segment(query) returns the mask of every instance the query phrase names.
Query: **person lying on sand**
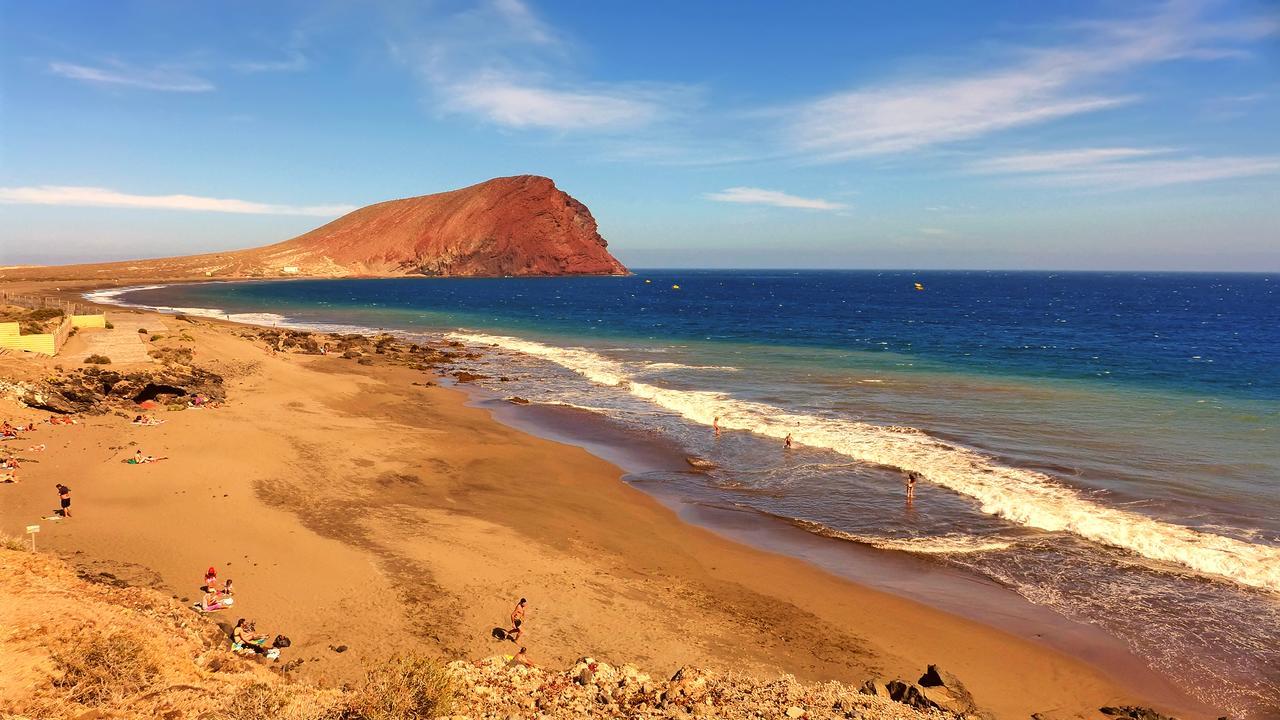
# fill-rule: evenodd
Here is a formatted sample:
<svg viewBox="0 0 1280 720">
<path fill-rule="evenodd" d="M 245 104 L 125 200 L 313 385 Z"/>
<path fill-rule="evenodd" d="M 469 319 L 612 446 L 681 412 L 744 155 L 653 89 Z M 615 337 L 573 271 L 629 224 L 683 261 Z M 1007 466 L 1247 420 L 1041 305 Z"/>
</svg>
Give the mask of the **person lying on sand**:
<svg viewBox="0 0 1280 720">
<path fill-rule="evenodd" d="M 7 457 L 5 458 L 0 458 L 0 469 L 13 470 L 20 469 L 17 457 Z"/>
<path fill-rule="evenodd" d="M 164 423 L 166 421 L 145 415 L 137 415 L 131 424 L 147 426 L 156 426 Z"/>
<path fill-rule="evenodd" d="M 10 472 L 0 473 L 0 484 L 13 484 L 19 482 L 17 477 L 14 473 Z"/>
</svg>

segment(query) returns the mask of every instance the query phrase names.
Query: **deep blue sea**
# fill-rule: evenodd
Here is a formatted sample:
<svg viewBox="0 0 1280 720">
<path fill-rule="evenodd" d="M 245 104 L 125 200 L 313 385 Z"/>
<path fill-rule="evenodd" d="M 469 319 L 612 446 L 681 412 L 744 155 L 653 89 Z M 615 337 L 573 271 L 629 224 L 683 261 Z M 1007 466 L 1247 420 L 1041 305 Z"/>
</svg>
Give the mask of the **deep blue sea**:
<svg viewBox="0 0 1280 720">
<path fill-rule="evenodd" d="M 653 270 L 622 278 L 314 280 L 183 285 L 97 294 L 121 302 L 241 320 L 339 330 L 376 329 L 444 337 L 489 350 L 467 367 L 505 380 L 488 383 L 498 393 L 588 410 L 642 434 L 658 435 L 717 465 L 711 474 L 659 473 L 641 483 L 711 504 L 782 518 L 833 542 L 915 555 L 986 578 L 1066 617 L 1101 628 L 1224 714 L 1280 717 L 1280 276 L 1260 274 Z M 904 503 L 903 474 L 922 476 L 913 503 Z M 780 451 L 787 434 L 795 447 Z"/>
</svg>

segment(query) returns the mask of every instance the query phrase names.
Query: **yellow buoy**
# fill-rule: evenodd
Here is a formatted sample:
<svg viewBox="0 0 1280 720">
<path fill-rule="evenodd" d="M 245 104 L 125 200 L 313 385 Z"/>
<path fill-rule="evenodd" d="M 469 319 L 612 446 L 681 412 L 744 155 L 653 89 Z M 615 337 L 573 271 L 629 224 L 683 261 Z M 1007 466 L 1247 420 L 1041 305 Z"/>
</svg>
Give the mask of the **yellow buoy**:
<svg viewBox="0 0 1280 720">
<path fill-rule="evenodd" d="M 647 284 L 650 284 L 652 281 L 648 279 L 647 279 L 643 281 Z"/>
<path fill-rule="evenodd" d="M 680 289 L 680 286 L 677 284 L 673 284 L 671 289 L 678 290 Z"/>
<path fill-rule="evenodd" d="M 915 290 L 919 291 L 923 291 L 925 289 L 922 283 L 916 282 L 918 283 L 914 283 Z"/>
</svg>

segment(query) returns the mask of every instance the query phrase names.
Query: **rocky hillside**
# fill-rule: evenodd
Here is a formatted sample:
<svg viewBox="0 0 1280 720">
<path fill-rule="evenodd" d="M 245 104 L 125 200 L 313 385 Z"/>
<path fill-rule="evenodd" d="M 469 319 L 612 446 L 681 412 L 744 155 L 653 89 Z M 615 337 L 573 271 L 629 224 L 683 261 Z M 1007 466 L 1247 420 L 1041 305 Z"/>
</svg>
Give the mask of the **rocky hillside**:
<svg viewBox="0 0 1280 720">
<path fill-rule="evenodd" d="M 544 177 L 528 175 L 493 179 L 459 190 L 384 202 L 362 208 L 296 238 L 256 249 L 171 258 L 82 265 L 7 268 L 0 271 L 0 279 L 25 280 L 228 278 L 308 276 L 315 277 L 379 276 L 495 276 L 618 275 L 628 272 L 610 253 L 589 209 Z"/>
<path fill-rule="evenodd" d="M 153 590 L 127 586 L 110 575 L 76 572 L 58 559 L 21 550 L 22 542 L 10 540 L 0 550 L 0 716 L 19 719 L 134 718 L 255 720 L 267 717 L 288 720 L 404 720 L 433 717 L 474 718 L 668 718 L 673 717 L 862 718 L 868 720 L 918 720 L 955 717 L 937 710 L 919 710 L 836 683 L 805 685 L 786 675 L 770 682 L 684 667 L 671 677 L 654 677 L 631 666 L 617 668 L 585 658 L 568 670 L 511 666 L 505 657 L 448 662 L 418 657 L 398 657 L 370 670 L 364 681 L 344 688 L 320 688 L 294 679 L 291 671 L 304 661 L 285 649 L 277 662 L 232 653 L 226 628 Z"/>
</svg>

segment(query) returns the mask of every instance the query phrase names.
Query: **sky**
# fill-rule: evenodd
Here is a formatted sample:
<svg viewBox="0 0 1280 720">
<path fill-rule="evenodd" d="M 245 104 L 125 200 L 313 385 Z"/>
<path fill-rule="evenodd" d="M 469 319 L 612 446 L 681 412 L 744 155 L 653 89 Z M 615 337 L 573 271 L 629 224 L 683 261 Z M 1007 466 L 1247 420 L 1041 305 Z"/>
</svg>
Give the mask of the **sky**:
<svg viewBox="0 0 1280 720">
<path fill-rule="evenodd" d="M 0 265 L 79 262 L 163 256 L 257 246 L 293 237 L 364 204 L 464 187 L 498 175 L 543 174 L 590 207 L 616 256 L 631 267 L 1110 269 L 1280 271 L 1280 5 L 1272 0 L 1140 2 L 692 2 L 541 2 L 530 0 L 459 2 L 233 2 L 0 0 Z"/>
</svg>

